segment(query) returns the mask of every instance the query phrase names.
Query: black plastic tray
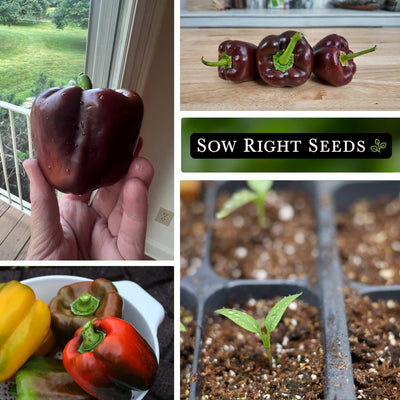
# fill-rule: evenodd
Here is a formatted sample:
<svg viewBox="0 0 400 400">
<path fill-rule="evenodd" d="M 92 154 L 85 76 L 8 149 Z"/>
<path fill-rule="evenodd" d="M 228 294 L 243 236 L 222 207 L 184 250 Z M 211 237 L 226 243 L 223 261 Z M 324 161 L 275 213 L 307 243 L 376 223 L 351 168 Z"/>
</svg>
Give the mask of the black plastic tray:
<svg viewBox="0 0 400 400">
<path fill-rule="evenodd" d="M 197 322 L 192 372 L 197 373 L 201 367 L 199 364 L 205 318 L 215 309 L 225 306 L 230 301 L 243 301 L 250 298 L 259 299 L 270 299 L 303 291 L 302 300 L 318 307 L 320 313 L 325 361 L 324 400 L 352 400 L 356 399 L 345 309 L 343 289 L 345 285 L 356 288 L 362 295 L 368 295 L 372 300 L 383 299 L 392 299 L 400 301 L 400 285 L 384 286 L 365 285 L 345 278 L 342 273 L 336 243 L 336 226 L 335 215 L 336 211 L 343 211 L 358 199 L 373 199 L 387 195 L 394 197 L 400 193 L 400 182 L 349 182 L 327 181 L 277 181 L 273 183 L 275 189 L 299 188 L 306 192 L 313 203 L 317 224 L 318 246 L 318 255 L 316 265 L 317 282 L 309 277 L 288 280 L 276 279 L 259 280 L 245 279 L 227 279 L 216 274 L 210 265 L 210 251 L 212 236 L 211 230 L 206 230 L 205 235 L 203 259 L 201 266 L 194 275 L 182 278 L 181 283 L 181 305 L 193 312 Z M 245 186 L 245 182 L 229 181 L 206 185 L 204 196 L 206 207 L 205 220 L 209 221 L 214 218 L 216 198 L 220 190 L 232 191 Z M 190 387 L 189 400 L 201 398 L 201 389 L 198 382 L 193 382 Z"/>
</svg>

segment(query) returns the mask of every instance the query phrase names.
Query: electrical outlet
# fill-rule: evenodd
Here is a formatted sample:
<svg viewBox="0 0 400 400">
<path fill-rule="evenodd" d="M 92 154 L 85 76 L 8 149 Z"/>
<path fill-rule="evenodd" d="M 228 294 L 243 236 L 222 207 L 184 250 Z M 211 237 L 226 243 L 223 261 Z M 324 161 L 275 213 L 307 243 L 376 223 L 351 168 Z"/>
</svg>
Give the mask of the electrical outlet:
<svg viewBox="0 0 400 400">
<path fill-rule="evenodd" d="M 172 220 L 174 213 L 171 211 L 161 207 L 158 212 L 157 217 L 156 215 L 155 221 L 156 221 L 166 226 L 170 226 L 169 225 Z"/>
</svg>

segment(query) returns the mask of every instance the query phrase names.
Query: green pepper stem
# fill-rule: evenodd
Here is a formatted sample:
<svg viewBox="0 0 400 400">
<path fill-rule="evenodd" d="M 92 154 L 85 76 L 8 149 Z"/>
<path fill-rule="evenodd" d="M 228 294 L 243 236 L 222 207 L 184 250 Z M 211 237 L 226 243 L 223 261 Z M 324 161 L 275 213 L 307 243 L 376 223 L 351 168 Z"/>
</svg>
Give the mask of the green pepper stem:
<svg viewBox="0 0 400 400">
<path fill-rule="evenodd" d="M 86 352 L 90 352 L 94 350 L 106 336 L 105 332 L 99 330 L 95 331 L 93 325 L 95 319 L 87 322 L 83 325 L 81 333 L 82 335 L 82 342 L 78 350 L 81 354 Z"/>
<path fill-rule="evenodd" d="M 78 299 L 71 303 L 70 307 L 72 312 L 76 316 L 89 316 L 94 314 L 99 306 L 100 300 L 86 292 L 83 292 Z"/>
<path fill-rule="evenodd" d="M 77 80 L 78 85 L 81 89 L 86 90 L 92 89 L 92 83 L 90 79 L 87 74 L 81 73 L 80 73 Z"/>
<path fill-rule="evenodd" d="M 232 57 L 228 55 L 224 52 L 223 51 L 220 55 L 220 59 L 219 60 L 215 62 L 211 62 L 204 60 L 204 57 L 201 57 L 201 60 L 204 65 L 209 66 L 221 66 L 225 68 L 226 69 L 232 68 Z"/>
<path fill-rule="evenodd" d="M 375 46 L 369 49 L 358 52 L 357 53 L 347 54 L 343 52 L 340 53 L 340 61 L 342 65 L 346 66 L 348 60 L 355 58 L 364 54 L 366 54 L 375 51 L 377 47 L 377 45 L 375 45 Z"/>
<path fill-rule="evenodd" d="M 284 52 L 279 58 L 279 60 L 280 64 L 284 65 L 288 64 L 290 57 L 291 56 L 298 41 L 302 38 L 303 38 L 303 34 L 300 32 L 296 32 L 291 39 L 288 46 L 287 47 Z"/>
<path fill-rule="evenodd" d="M 273 61 L 275 69 L 280 70 L 278 71 L 284 72 L 291 68 L 294 64 L 294 57 L 293 52 L 295 47 L 297 43 L 304 35 L 300 32 L 296 32 L 291 39 L 286 49 L 278 51 L 273 57 Z"/>
</svg>

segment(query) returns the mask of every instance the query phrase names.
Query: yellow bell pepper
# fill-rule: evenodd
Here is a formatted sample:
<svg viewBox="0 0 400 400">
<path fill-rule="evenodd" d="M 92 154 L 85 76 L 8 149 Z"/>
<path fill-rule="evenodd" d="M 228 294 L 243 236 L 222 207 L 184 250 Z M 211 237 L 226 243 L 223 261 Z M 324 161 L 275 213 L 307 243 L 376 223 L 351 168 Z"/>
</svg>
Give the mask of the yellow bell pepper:
<svg viewBox="0 0 400 400">
<path fill-rule="evenodd" d="M 16 281 L 9 282 L 0 284 L 0 381 L 4 381 L 12 377 L 25 362 L 39 347 L 49 331 L 51 319 L 49 308 L 44 302 L 37 300 L 34 291 L 28 286 Z"/>
</svg>

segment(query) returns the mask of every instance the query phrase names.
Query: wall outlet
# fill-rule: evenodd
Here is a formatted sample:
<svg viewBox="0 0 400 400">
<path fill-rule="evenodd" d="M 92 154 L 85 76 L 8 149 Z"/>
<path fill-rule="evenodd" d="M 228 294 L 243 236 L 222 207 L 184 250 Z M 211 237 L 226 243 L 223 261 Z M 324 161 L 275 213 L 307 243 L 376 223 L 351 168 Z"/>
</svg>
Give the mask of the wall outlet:
<svg viewBox="0 0 400 400">
<path fill-rule="evenodd" d="M 175 214 L 171 211 L 161 207 L 158 212 L 156 217 L 155 220 L 156 221 L 168 227 L 171 222 L 174 215 Z"/>
</svg>

